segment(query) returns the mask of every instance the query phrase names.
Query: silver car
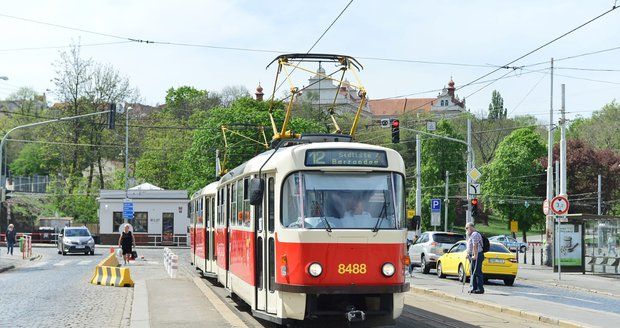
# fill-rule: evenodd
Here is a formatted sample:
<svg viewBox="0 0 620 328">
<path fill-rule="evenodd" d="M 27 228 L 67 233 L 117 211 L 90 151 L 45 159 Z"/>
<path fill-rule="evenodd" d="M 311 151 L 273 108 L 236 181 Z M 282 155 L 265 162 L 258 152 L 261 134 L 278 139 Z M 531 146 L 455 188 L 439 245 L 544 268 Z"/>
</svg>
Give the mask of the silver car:
<svg viewBox="0 0 620 328">
<path fill-rule="evenodd" d="M 430 272 L 431 269 L 435 268 L 437 259 L 457 242 L 465 239 L 465 235 L 449 232 L 445 232 L 433 231 L 424 233 L 409 247 L 408 252 L 411 263 L 411 267 L 418 266 L 421 268 L 422 272 L 426 274 Z"/>
<path fill-rule="evenodd" d="M 58 237 L 58 241 L 57 245 L 58 249 L 58 254 L 66 255 L 68 253 L 81 253 L 94 255 L 95 247 L 95 242 L 89 231 L 86 227 L 64 227 L 61 231 Z"/>
<path fill-rule="evenodd" d="M 522 253 L 524 253 L 527 249 L 527 243 L 521 242 L 510 236 L 506 235 L 497 235 L 499 236 L 488 237 L 489 241 L 494 242 L 500 243 L 507 247 L 510 250 L 514 252 L 518 251 Z"/>
</svg>

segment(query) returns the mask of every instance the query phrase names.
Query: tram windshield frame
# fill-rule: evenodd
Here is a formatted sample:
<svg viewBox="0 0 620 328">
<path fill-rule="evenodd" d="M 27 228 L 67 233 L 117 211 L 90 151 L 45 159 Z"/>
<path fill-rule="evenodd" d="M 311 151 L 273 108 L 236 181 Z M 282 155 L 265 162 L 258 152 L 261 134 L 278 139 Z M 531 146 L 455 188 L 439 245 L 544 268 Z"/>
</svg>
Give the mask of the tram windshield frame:
<svg viewBox="0 0 620 328">
<path fill-rule="evenodd" d="M 298 171 L 287 176 L 282 186 L 281 223 L 284 228 L 323 229 L 328 230 L 361 229 L 370 230 L 401 229 L 404 216 L 404 177 L 399 173 L 385 171 L 361 172 Z"/>
</svg>

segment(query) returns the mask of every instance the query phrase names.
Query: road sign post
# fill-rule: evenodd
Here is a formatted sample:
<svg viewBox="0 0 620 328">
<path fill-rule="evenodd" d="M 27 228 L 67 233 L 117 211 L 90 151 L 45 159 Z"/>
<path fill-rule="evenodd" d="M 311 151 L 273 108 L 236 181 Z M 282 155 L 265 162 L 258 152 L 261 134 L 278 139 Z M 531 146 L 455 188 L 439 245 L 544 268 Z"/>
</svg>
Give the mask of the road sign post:
<svg viewBox="0 0 620 328">
<path fill-rule="evenodd" d="M 431 199 L 431 225 L 434 227 L 440 226 L 441 216 L 441 199 Z"/>
<path fill-rule="evenodd" d="M 133 219 L 134 215 L 134 205 L 131 199 L 127 199 L 126 197 L 123 202 L 123 217 L 125 221 Z"/>
</svg>

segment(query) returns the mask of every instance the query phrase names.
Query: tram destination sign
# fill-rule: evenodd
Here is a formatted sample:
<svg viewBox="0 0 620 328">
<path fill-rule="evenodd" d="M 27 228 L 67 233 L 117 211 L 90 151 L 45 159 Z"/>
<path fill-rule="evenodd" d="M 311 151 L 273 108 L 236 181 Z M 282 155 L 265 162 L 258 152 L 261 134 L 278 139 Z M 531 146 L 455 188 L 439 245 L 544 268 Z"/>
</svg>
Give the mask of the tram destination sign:
<svg viewBox="0 0 620 328">
<path fill-rule="evenodd" d="M 378 150 L 363 150 L 341 149 L 314 149 L 306 151 L 305 164 L 307 166 L 351 166 L 374 167 L 387 167 L 388 165 L 386 152 Z"/>
</svg>

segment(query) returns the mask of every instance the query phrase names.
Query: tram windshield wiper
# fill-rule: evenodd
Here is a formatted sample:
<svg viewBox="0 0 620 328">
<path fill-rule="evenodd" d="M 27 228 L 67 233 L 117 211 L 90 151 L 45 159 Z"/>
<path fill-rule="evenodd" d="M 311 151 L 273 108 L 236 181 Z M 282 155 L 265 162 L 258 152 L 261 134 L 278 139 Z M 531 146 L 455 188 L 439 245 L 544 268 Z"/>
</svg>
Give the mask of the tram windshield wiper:
<svg viewBox="0 0 620 328">
<path fill-rule="evenodd" d="M 313 189 L 316 200 L 319 206 L 320 214 L 320 216 L 325 225 L 326 229 L 327 232 L 331 232 L 332 228 L 324 214 L 324 206 L 323 201 L 319 194 L 319 192 L 318 194 L 315 187 L 314 189 Z"/>
<path fill-rule="evenodd" d="M 380 213 L 376 223 L 372 231 L 376 233 L 379 229 L 379 227 L 382 222 L 384 218 L 387 218 L 387 213 L 388 203 L 385 190 L 384 192 L 383 190 L 384 197 L 384 201 L 381 212 Z"/>
</svg>

